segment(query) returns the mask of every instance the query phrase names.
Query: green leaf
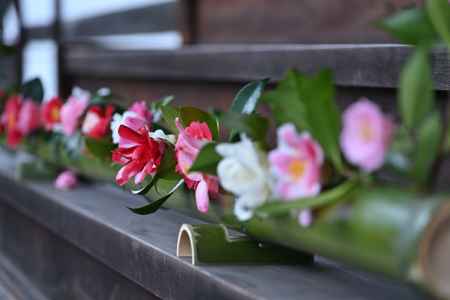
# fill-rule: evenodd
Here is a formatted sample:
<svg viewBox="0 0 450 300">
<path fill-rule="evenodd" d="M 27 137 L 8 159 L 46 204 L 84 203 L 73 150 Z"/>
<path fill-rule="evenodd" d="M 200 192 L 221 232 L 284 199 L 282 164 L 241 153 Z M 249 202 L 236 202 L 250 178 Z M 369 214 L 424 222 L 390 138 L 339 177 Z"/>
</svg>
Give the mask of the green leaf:
<svg viewBox="0 0 450 300">
<path fill-rule="evenodd" d="M 162 179 L 166 179 L 170 180 L 174 179 L 178 179 L 181 177 L 176 171 L 176 164 L 175 153 L 174 148 L 170 145 L 166 144 L 166 148 L 161 162 L 158 168 L 157 172 L 157 176 Z"/>
<path fill-rule="evenodd" d="M 430 19 L 433 24 L 435 29 L 446 42 L 449 49 L 450 49 L 450 3 L 446 0 L 427 0 L 425 6 Z"/>
<path fill-rule="evenodd" d="M 82 136 L 80 131 L 78 131 L 73 134 L 74 135 L 68 136 L 65 135 L 61 136 L 61 141 L 64 148 L 63 152 L 68 158 L 72 160 L 76 160 L 80 158 L 82 154 L 84 141 L 83 136 Z"/>
<path fill-rule="evenodd" d="M 386 31 L 403 43 L 415 45 L 422 44 L 429 44 L 439 39 L 439 37 L 430 20 L 423 8 L 413 8 L 409 9 L 403 10 L 398 13 L 383 20 L 376 25 Z"/>
<path fill-rule="evenodd" d="M 236 132 L 245 133 L 255 141 L 265 142 L 266 137 L 269 127 L 269 120 L 255 113 L 251 114 L 244 114 L 229 112 L 222 114 L 221 120 L 222 124 L 226 127 Z"/>
<path fill-rule="evenodd" d="M 153 118 L 154 122 L 159 122 L 163 115 L 162 108 L 169 105 L 174 99 L 174 96 L 166 96 L 160 100 L 151 102 L 151 110 L 153 114 Z"/>
<path fill-rule="evenodd" d="M 284 215 L 288 213 L 293 209 L 299 209 L 314 208 L 334 203 L 341 200 L 350 200 L 349 196 L 360 184 L 360 180 L 356 179 L 352 179 L 330 190 L 322 192 L 322 193 L 315 197 L 306 197 L 296 200 L 287 202 L 279 200 L 270 202 L 258 207 L 255 211 L 255 215 L 262 218 L 272 217 Z"/>
<path fill-rule="evenodd" d="M 232 112 L 244 114 L 250 114 L 255 111 L 264 89 L 269 80 L 268 78 L 259 81 L 255 81 L 251 82 L 246 85 L 239 91 L 235 97 L 230 110 Z M 237 133 L 235 129 L 231 129 L 229 139 L 231 142 L 236 137 Z"/>
<path fill-rule="evenodd" d="M 85 137 L 85 145 L 88 150 L 92 155 L 101 160 L 106 161 L 110 161 L 112 152 L 115 147 L 110 138 L 104 139 L 94 139 L 89 137 Z"/>
<path fill-rule="evenodd" d="M 52 164 L 42 160 L 38 159 L 33 160 L 19 163 L 16 168 L 16 176 L 21 179 L 34 180 L 53 180 L 58 174 L 58 170 L 56 166 Z"/>
<path fill-rule="evenodd" d="M 163 97 L 161 100 L 151 102 L 151 105 L 152 111 L 160 110 L 163 106 L 167 106 L 168 105 L 175 99 L 173 95 Z"/>
<path fill-rule="evenodd" d="M 213 175 L 217 175 L 217 166 L 222 158 L 215 150 L 217 143 L 213 142 L 204 145 L 201 149 L 196 158 L 196 159 L 189 170 L 189 172 L 200 172 L 209 174 Z"/>
<path fill-rule="evenodd" d="M 312 77 L 305 76 L 295 71 L 289 71 L 286 76 L 279 84 L 275 90 L 265 94 L 264 99 L 270 106 L 275 119 L 278 125 L 286 123 L 293 123 L 298 129 L 309 131 L 312 135 L 321 145 L 324 150 L 326 155 L 339 171 L 343 171 L 344 167 L 340 153 L 339 141 L 339 137 L 341 125 L 340 118 L 340 114 L 334 99 L 335 93 L 331 71 L 325 70 Z"/>
<path fill-rule="evenodd" d="M 341 171 L 344 169 L 340 151 L 339 139 L 341 128 L 341 121 L 340 114 L 334 99 L 335 95 L 335 90 L 331 71 L 325 70 L 320 72 L 315 76 L 311 78 L 304 78 L 301 87 L 301 98 L 304 104 L 306 112 L 305 118 L 307 119 L 308 128 L 313 137 L 318 141 L 327 156 L 338 170 Z"/>
<path fill-rule="evenodd" d="M 392 143 L 389 148 L 386 158 L 385 164 L 388 169 L 391 169 L 395 172 L 402 175 L 406 175 L 410 171 L 411 163 L 411 156 L 415 148 L 414 140 L 409 131 L 403 126 L 399 126 L 395 131 L 393 136 Z"/>
<path fill-rule="evenodd" d="M 214 140 L 218 140 L 219 134 L 218 120 L 211 114 L 194 107 L 181 107 L 180 110 L 180 117 L 183 125 L 187 127 L 190 123 L 194 121 L 205 122 L 208 126 L 211 131 Z"/>
<path fill-rule="evenodd" d="M 250 114 L 254 112 L 256 108 L 263 91 L 269 80 L 268 78 L 262 80 L 250 82 L 241 89 L 239 91 L 235 97 L 230 110 L 237 113 Z"/>
<path fill-rule="evenodd" d="M 433 84 L 431 74 L 431 69 L 428 58 L 428 51 L 420 46 L 408 60 L 400 75 L 400 87 L 398 103 L 401 116 L 406 127 L 410 130 L 416 128 L 425 117 L 432 109 L 434 105 L 433 98 Z"/>
<path fill-rule="evenodd" d="M 176 133 L 179 131 L 178 130 L 175 124 L 175 119 L 180 116 L 180 110 L 169 105 L 165 105 L 160 107 L 162 113 L 162 117 L 166 125 L 167 129 L 169 129 L 172 133 Z"/>
<path fill-rule="evenodd" d="M 144 195 L 148 193 L 151 189 L 156 184 L 159 179 L 158 175 L 156 173 L 156 175 L 152 177 L 151 181 L 145 186 L 139 189 L 131 190 L 131 192 L 135 195 Z"/>
<path fill-rule="evenodd" d="M 40 79 L 39 78 L 35 78 L 33 79 L 28 81 L 23 84 L 21 90 L 22 94 L 24 98 L 30 98 L 33 100 L 37 102 L 41 102 L 43 100 L 44 92 L 42 83 Z"/>
<path fill-rule="evenodd" d="M 162 197 L 157 200 L 153 201 L 150 203 L 141 207 L 135 208 L 129 208 L 131 211 L 137 214 L 144 215 L 150 214 L 156 212 L 170 197 L 184 182 L 184 180 L 180 180 L 169 192 L 169 193 Z"/>
<path fill-rule="evenodd" d="M 274 118 L 278 126 L 285 123 L 293 123 L 298 129 L 306 129 L 308 128 L 305 117 L 306 114 L 304 105 L 300 98 L 300 82 L 303 76 L 294 70 L 289 70 L 284 78 L 278 84 L 276 88 L 272 91 L 268 92 L 263 95 L 263 99 L 270 107 Z"/>
<path fill-rule="evenodd" d="M 443 131 L 443 126 L 442 121 L 438 112 L 435 112 L 427 118 L 417 132 L 417 143 L 414 154 L 412 173 L 413 178 L 415 178 L 419 184 L 424 184 L 428 179 L 435 160 L 439 153 L 439 149 Z"/>
</svg>

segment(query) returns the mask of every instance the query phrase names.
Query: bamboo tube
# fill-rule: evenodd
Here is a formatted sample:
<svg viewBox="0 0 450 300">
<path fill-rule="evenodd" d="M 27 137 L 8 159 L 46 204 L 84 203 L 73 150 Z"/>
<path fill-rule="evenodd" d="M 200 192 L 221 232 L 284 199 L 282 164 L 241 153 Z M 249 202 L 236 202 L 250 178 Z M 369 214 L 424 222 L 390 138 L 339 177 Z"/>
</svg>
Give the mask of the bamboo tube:
<svg viewBox="0 0 450 300">
<path fill-rule="evenodd" d="M 224 223 L 232 227 L 237 228 L 258 240 L 271 242 L 291 248 L 327 257 L 372 271 L 378 272 L 417 284 L 441 298 L 450 299 L 450 196 L 444 194 L 422 195 L 412 191 L 385 187 L 374 187 L 356 190 L 334 206 L 322 209 L 311 227 L 303 228 L 299 225 L 296 216 L 288 216 L 262 219 L 254 218 L 244 223 L 238 223 L 232 213 L 232 200 L 226 196 L 218 203 L 212 205 L 208 214 L 197 213 L 191 194 L 179 193 L 165 205 L 204 219 Z M 70 156 L 64 147 L 55 147 L 40 138 L 36 138 L 25 145 L 24 149 L 35 154 L 43 159 L 63 166 L 70 167 L 87 176 L 101 180 L 111 181 L 116 171 L 110 163 L 100 161 L 85 154 Z"/>
</svg>

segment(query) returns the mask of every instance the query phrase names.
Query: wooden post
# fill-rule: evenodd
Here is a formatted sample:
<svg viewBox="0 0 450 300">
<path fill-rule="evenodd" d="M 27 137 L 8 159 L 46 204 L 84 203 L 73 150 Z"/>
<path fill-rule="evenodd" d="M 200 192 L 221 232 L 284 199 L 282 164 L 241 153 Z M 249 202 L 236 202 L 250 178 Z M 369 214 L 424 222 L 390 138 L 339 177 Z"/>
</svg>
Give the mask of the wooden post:
<svg viewBox="0 0 450 300">
<path fill-rule="evenodd" d="M 64 75 L 64 50 L 63 41 L 62 20 L 61 13 L 62 9 L 62 5 L 61 0 L 54 0 L 54 7 L 55 15 L 53 25 L 53 38 L 56 45 L 56 56 L 57 72 L 56 76 L 57 80 L 57 94 L 63 97 L 67 97 L 70 92 L 70 88 L 68 87 L 67 80 Z"/>
<path fill-rule="evenodd" d="M 178 29 L 181 33 L 183 40 L 183 45 L 191 45 L 197 43 L 198 37 L 198 32 L 197 28 L 198 20 L 198 0 L 179 0 L 177 4 L 177 25 Z"/>
</svg>

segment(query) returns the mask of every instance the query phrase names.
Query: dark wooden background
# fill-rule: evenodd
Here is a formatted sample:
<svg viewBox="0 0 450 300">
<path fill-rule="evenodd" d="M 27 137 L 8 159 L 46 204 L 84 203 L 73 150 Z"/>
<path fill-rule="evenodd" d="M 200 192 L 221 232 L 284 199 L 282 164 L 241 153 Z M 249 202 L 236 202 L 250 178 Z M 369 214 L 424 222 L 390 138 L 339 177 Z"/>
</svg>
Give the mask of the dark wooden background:
<svg viewBox="0 0 450 300">
<path fill-rule="evenodd" d="M 18 67 L 17 78 L 21 77 L 22 50 L 30 41 L 40 39 L 53 39 L 57 45 L 59 94 L 68 96 L 72 87 L 76 85 L 92 90 L 107 86 L 121 96 L 121 104 L 125 105 L 137 99 L 152 101 L 168 94 L 176 96 L 176 103 L 195 105 L 206 108 L 215 106 L 224 109 L 228 107 L 239 88 L 248 81 L 268 77 L 275 83 L 290 67 L 312 74 L 322 68 L 331 68 L 334 72 L 338 91 L 337 100 L 342 106 L 365 95 L 395 114 L 395 101 L 400 69 L 411 52 L 409 47 L 399 44 L 374 26 L 374 22 L 404 8 L 420 5 L 422 1 L 412 0 L 244 0 L 179 0 L 114 12 L 69 22 L 61 17 L 61 12 L 66 0 L 54 0 L 56 15 L 54 22 L 48 26 L 24 27 L 19 0 L 14 3 L 19 16 L 20 34 L 17 43 L 19 50 L 16 61 Z M 115 50 L 92 38 L 108 35 L 163 32 L 176 31 L 182 36 L 183 44 L 179 50 Z M 436 49 L 432 54 L 433 75 L 438 98 L 445 108 L 448 102 L 450 83 L 450 61 L 444 49 Z"/>
<path fill-rule="evenodd" d="M 401 9 L 422 4 L 417 0 L 241 0 L 180 0 L 116 12 L 69 22 L 61 18 L 61 10 L 65 0 L 54 0 L 56 13 L 55 22 L 49 26 L 27 28 L 21 25 L 19 47 L 24 47 L 30 40 L 54 38 L 58 46 L 58 65 L 59 91 L 61 95 L 67 96 L 74 84 L 92 90 L 107 86 L 122 97 L 122 105 L 138 99 L 153 100 L 169 94 L 176 96 L 176 103 L 196 105 L 205 108 L 212 107 L 227 108 L 235 94 L 243 84 L 251 80 L 269 77 L 276 83 L 289 68 L 296 68 L 303 72 L 312 73 L 322 68 L 330 68 L 334 71 L 338 92 L 338 102 L 343 105 L 364 96 L 378 102 L 386 109 L 395 114 L 396 89 L 400 70 L 411 51 L 409 47 L 399 44 L 374 26 L 374 22 Z M 183 39 L 182 48 L 174 50 L 112 50 L 92 38 L 106 35 L 161 32 L 178 31 Z M 450 65 L 449 58 L 444 49 L 436 49 L 431 57 L 436 91 L 444 111 L 449 99 L 450 79 Z M 16 7 L 21 17 L 19 1 L 15 1 Z"/>
</svg>

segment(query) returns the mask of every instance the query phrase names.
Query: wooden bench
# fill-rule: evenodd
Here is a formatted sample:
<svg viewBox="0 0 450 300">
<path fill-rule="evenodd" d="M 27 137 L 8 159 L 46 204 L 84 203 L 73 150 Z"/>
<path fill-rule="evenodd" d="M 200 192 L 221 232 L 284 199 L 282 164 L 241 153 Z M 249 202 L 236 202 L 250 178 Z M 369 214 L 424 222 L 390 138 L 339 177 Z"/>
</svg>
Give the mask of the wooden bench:
<svg viewBox="0 0 450 300">
<path fill-rule="evenodd" d="M 259 1 L 180 0 L 68 22 L 61 18 L 61 7 L 65 2 L 55 0 L 56 18 L 53 25 L 29 28 L 21 27 L 20 48 L 32 39 L 55 39 L 58 49 L 59 90 L 61 95 L 67 96 L 74 85 L 93 90 L 106 86 L 128 101 L 139 99 L 153 100 L 172 93 L 179 104 L 193 104 L 203 107 L 228 108 L 236 91 L 247 81 L 267 77 L 274 82 L 280 79 L 289 67 L 312 73 L 324 67 L 334 70 L 339 102 L 342 106 L 364 95 L 380 103 L 385 109 L 392 110 L 400 68 L 411 51 L 409 47 L 397 44 L 383 33 L 373 28 L 371 22 L 396 10 L 417 3 L 411 0 L 369 1 L 351 0 L 311 0 L 299 2 L 295 0 Z M 427 297 L 413 287 L 351 269 L 319 257 L 313 266 L 191 266 L 188 261 L 175 257 L 176 234 L 181 224 L 202 222 L 169 210 L 163 210 L 152 216 L 142 217 L 131 214 L 125 207 L 138 204 L 139 199 L 110 186 L 93 184 L 65 193 L 56 191 L 47 183 L 19 184 L 11 174 L 13 159 L 3 151 L 0 156 L 0 185 L 4 192 L 0 196 L 0 281 L 6 293 L 28 299 L 297 299 L 422 299 Z M 171 50 L 111 50 L 94 38 L 105 35 L 160 32 L 177 30 L 183 38 L 183 48 Z M 432 56 L 434 81 L 440 104 L 446 110 L 450 89 L 450 61 L 444 50 L 436 49 Z M 448 178 L 444 171 L 438 179 Z"/>
</svg>

